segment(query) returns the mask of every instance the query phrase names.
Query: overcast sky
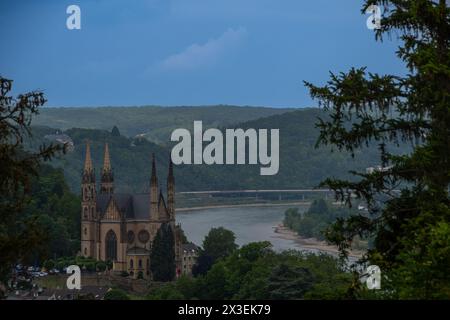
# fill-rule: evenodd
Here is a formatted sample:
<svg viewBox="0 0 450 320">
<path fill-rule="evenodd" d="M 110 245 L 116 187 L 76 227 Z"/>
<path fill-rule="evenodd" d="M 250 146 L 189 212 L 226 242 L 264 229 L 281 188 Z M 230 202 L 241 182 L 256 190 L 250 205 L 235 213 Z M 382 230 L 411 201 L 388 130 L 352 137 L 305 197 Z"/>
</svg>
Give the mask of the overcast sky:
<svg viewBox="0 0 450 320">
<path fill-rule="evenodd" d="M 366 27 L 367 15 L 361 14 L 362 0 L 317 0 L 311 1 L 289 0 L 134 0 L 130 1 L 108 0 L 71 1 L 59 0 L 1 0 L 0 5 L 0 25 L 2 37 L 0 48 L 0 75 L 14 80 L 15 93 L 36 89 L 44 90 L 51 106 L 159 105 L 196 105 L 221 104 L 306 107 L 315 105 L 301 83 L 304 79 L 321 85 L 327 81 L 330 72 L 346 71 L 352 66 L 367 66 L 370 71 L 385 73 L 404 73 L 403 66 L 395 55 L 397 44 L 395 39 L 381 43 L 375 42 L 373 32 Z M 68 30 L 66 26 L 66 9 L 71 3 L 81 7 L 81 30 Z"/>
</svg>

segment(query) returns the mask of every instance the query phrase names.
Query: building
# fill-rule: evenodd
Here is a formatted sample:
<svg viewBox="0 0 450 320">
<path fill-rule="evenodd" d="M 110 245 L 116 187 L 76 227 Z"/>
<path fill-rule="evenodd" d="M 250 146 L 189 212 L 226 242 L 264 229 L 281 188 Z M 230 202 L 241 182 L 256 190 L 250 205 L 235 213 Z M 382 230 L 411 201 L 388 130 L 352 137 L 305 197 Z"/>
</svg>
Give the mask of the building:
<svg viewBox="0 0 450 320">
<path fill-rule="evenodd" d="M 196 262 L 198 257 L 199 249 L 195 244 L 191 243 L 187 243 L 182 245 L 182 274 L 187 275 L 192 275 L 192 269 Z"/>
<path fill-rule="evenodd" d="M 175 224 L 175 206 L 174 202 L 175 190 L 175 182 L 173 172 L 173 166 L 170 160 L 167 182 L 167 203 L 158 185 L 155 158 L 153 154 L 150 182 L 150 193 L 138 194 L 115 193 L 114 178 L 109 151 L 108 144 L 105 144 L 103 166 L 101 170 L 99 192 L 97 189 L 95 172 L 92 162 L 89 143 L 87 144 L 81 187 L 82 200 L 81 207 L 81 254 L 86 257 L 90 257 L 100 260 L 113 262 L 113 270 L 119 272 L 127 272 L 135 278 L 141 277 L 150 279 L 150 255 L 152 247 L 152 242 L 162 224 L 167 224 L 172 228 L 175 239 L 175 252 L 176 274 L 180 275 L 182 271 L 182 231 L 180 226 Z"/>
</svg>

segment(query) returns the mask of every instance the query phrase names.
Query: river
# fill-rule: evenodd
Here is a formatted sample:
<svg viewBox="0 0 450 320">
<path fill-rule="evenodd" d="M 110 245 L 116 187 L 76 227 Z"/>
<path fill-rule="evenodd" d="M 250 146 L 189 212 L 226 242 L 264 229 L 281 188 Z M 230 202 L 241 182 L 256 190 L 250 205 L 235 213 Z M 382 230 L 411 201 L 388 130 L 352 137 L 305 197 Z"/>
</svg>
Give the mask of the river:
<svg viewBox="0 0 450 320">
<path fill-rule="evenodd" d="M 180 223 L 188 239 L 198 245 L 201 245 L 205 236 L 212 227 L 223 227 L 234 232 L 236 236 L 236 243 L 241 246 L 250 242 L 265 241 L 270 241 L 276 251 L 291 249 L 302 249 L 300 245 L 291 240 L 280 238 L 274 231 L 274 227 L 281 223 L 284 217 L 284 212 L 291 206 L 269 206 L 267 207 L 244 207 L 222 208 L 212 208 L 188 211 L 177 213 L 177 222 Z M 296 205 L 300 212 L 304 211 L 309 207 L 306 205 Z"/>
</svg>

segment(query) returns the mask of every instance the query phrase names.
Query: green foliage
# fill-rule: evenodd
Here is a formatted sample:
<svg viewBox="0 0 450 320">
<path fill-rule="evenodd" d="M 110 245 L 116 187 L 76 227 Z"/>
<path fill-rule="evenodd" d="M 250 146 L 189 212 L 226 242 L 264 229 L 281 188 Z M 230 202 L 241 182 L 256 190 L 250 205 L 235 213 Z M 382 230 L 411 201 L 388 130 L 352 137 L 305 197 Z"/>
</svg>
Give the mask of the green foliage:
<svg viewBox="0 0 450 320">
<path fill-rule="evenodd" d="M 212 257 L 214 261 L 227 256 L 234 252 L 236 250 L 237 246 L 235 242 L 235 236 L 233 232 L 222 227 L 212 228 L 209 232 L 205 237 L 203 241 L 203 251 L 205 255 Z"/>
<path fill-rule="evenodd" d="M 343 207 L 337 207 L 329 206 L 322 198 L 317 200 L 314 200 L 309 209 L 303 214 L 299 213 L 297 208 L 293 208 L 286 210 L 283 224 L 289 228 L 297 232 L 301 236 L 307 238 L 315 238 L 321 240 L 325 240 L 325 232 L 328 226 L 333 223 L 338 219 L 346 218 L 357 213 L 353 210 Z"/>
<path fill-rule="evenodd" d="M 175 276 L 175 249 L 174 234 L 172 228 L 169 223 L 163 223 L 160 227 L 153 241 L 152 246 L 152 250 L 150 256 L 150 267 L 152 275 L 154 281 L 159 281 L 163 282 L 172 281 Z"/>
<path fill-rule="evenodd" d="M 224 258 L 230 255 L 236 250 L 237 246 L 235 242 L 235 236 L 233 232 L 222 227 L 217 228 L 212 228 L 209 232 L 205 237 L 203 243 L 203 248 L 200 252 L 197 262 L 193 269 L 193 275 L 204 275 L 212 266 L 218 259 Z"/>
<path fill-rule="evenodd" d="M 51 269 L 55 268 L 56 264 L 55 264 L 54 260 L 50 259 L 48 260 L 47 260 L 43 263 L 43 267 L 47 270 L 51 270 Z"/>
<path fill-rule="evenodd" d="M 100 272 L 104 272 L 107 268 L 107 267 L 106 263 L 102 261 L 98 261 L 96 264 L 96 271 Z"/>
<path fill-rule="evenodd" d="M 291 267 L 285 264 L 280 264 L 273 270 L 271 275 L 268 280 L 268 289 L 270 293 L 270 299 L 281 300 L 297 299 L 301 297 L 312 288 L 315 279 L 312 273 L 307 268 L 301 267 Z"/>
<path fill-rule="evenodd" d="M 307 82 L 310 93 L 331 116 L 327 119 L 320 119 L 317 124 L 320 134 L 317 144 L 331 146 L 356 154 L 365 150 L 368 144 L 377 144 L 379 151 L 379 165 L 384 169 L 371 172 L 352 172 L 361 179 L 356 181 L 328 179 L 322 184 L 335 190 L 338 199 L 351 204 L 354 198 L 365 199 L 372 217 L 354 216 L 337 220 L 327 233 L 327 238 L 339 246 L 344 256 L 356 235 L 374 237 L 374 248 L 368 251 L 367 260 L 378 265 L 387 277 L 387 285 L 380 295 L 401 298 L 450 298 L 450 279 L 448 273 L 450 254 L 449 247 L 448 226 L 450 222 L 450 204 L 448 190 L 450 179 L 450 9 L 447 1 L 416 0 L 406 1 L 366 0 L 362 12 L 371 5 L 377 5 L 384 8 L 380 29 L 375 31 L 376 39 L 381 40 L 387 34 L 398 34 L 402 42 L 397 54 L 410 71 L 405 76 L 381 75 L 367 72 L 365 68 L 352 68 L 348 73 L 332 74 L 328 83 L 321 88 Z M 413 148 L 409 154 L 394 154 L 389 150 L 388 144 L 410 144 Z"/>
<path fill-rule="evenodd" d="M 42 261 L 49 257 L 59 257 L 73 255 L 79 250 L 80 240 L 80 199 L 70 191 L 65 181 L 62 169 L 55 169 L 48 165 L 41 165 L 38 178 L 32 179 L 30 191 L 27 202 L 23 209 L 23 213 L 24 217 L 29 217 L 35 221 L 35 225 L 43 234 L 43 242 L 36 247 L 34 253 L 27 260 L 33 260 Z"/>
<path fill-rule="evenodd" d="M 120 289 L 111 289 L 105 294 L 104 299 L 105 300 L 130 300 L 130 299 L 126 292 Z"/>
<path fill-rule="evenodd" d="M 178 299 L 314 299 L 320 298 L 329 299 L 344 298 L 352 280 L 351 274 L 344 271 L 337 259 L 327 255 L 321 255 L 305 254 L 294 251 L 289 251 L 277 253 L 272 250 L 270 242 L 259 242 L 257 243 L 250 243 L 234 251 L 231 255 L 217 261 L 205 275 L 193 278 L 182 277 L 175 282 L 157 289 L 153 290 L 149 298 L 154 299 L 164 299 L 168 297 L 174 297 Z"/>
<path fill-rule="evenodd" d="M 131 137 L 142 135 L 151 141 L 165 144 L 169 142 L 171 132 L 176 128 L 188 128 L 192 130 L 193 120 L 202 120 L 204 127 L 220 127 L 235 124 L 239 121 L 246 121 L 254 119 L 284 113 L 291 109 L 250 107 L 242 107 L 219 105 L 217 106 L 191 107 L 162 107 L 156 106 L 134 107 L 112 107 L 90 108 L 44 108 L 36 119 L 36 124 L 43 126 L 52 126 L 57 123 L 59 129 L 66 130 L 72 128 L 96 128 L 104 130 L 110 130 L 115 126 L 119 128 L 125 136 Z"/>
<path fill-rule="evenodd" d="M 317 186 L 327 175 L 342 178 L 351 178 L 348 170 L 363 170 L 367 167 L 377 165 L 374 159 L 377 153 L 376 146 L 372 144 L 369 149 L 362 152 L 355 151 L 358 158 L 358 162 L 351 158 L 350 153 L 344 151 L 330 153 L 330 148 L 314 148 L 319 131 L 314 125 L 317 117 L 327 118 L 327 114 L 321 110 L 312 108 L 288 112 L 235 125 L 240 128 L 268 128 L 281 128 L 280 133 L 280 170 L 276 176 L 260 176 L 259 166 L 202 166 L 182 165 L 176 166 L 175 173 L 177 180 L 176 187 L 177 191 L 249 189 L 286 189 L 311 188 Z M 159 176 L 162 180 L 168 169 L 169 144 L 161 146 L 142 138 L 131 138 L 124 136 L 113 136 L 109 130 L 70 129 L 63 132 L 72 138 L 75 146 L 74 150 L 63 157 L 52 161 L 52 165 L 63 168 L 67 180 L 73 192 L 80 193 L 80 173 L 83 165 L 86 139 L 90 141 L 95 168 L 101 168 L 104 144 L 108 142 L 115 175 L 115 182 L 118 192 L 143 192 L 147 190 L 151 164 L 150 155 L 155 152 Z M 30 143 L 30 148 L 45 141 L 44 136 L 55 131 L 48 128 L 33 127 L 35 140 Z M 91 124 L 92 129 L 103 127 L 103 121 Z M 395 150 L 402 153 L 409 148 L 403 147 Z M 180 127 L 173 124 L 173 129 Z M 229 109 L 223 109 L 224 114 Z"/>
<path fill-rule="evenodd" d="M 121 135 L 119 130 L 117 126 L 114 126 L 111 132 L 111 135 L 114 137 L 119 137 Z"/>
<path fill-rule="evenodd" d="M 45 243 L 45 233 L 40 229 L 34 216 L 22 212 L 29 199 L 31 180 L 37 176 L 39 165 L 42 160 L 48 160 L 59 151 L 63 151 L 63 147 L 41 145 L 36 152 L 24 152 L 24 139 L 30 137 L 30 128 L 32 117 L 38 113 L 38 110 L 46 101 L 42 92 L 33 92 L 22 94 L 16 98 L 8 95 L 12 88 L 12 81 L 0 76 L 0 215 L 0 288 L 5 288 L 1 283 L 5 284 L 11 270 L 11 265 L 28 257 L 35 251 L 36 247 Z M 5 293 L 0 291 L 0 298 Z"/>
</svg>

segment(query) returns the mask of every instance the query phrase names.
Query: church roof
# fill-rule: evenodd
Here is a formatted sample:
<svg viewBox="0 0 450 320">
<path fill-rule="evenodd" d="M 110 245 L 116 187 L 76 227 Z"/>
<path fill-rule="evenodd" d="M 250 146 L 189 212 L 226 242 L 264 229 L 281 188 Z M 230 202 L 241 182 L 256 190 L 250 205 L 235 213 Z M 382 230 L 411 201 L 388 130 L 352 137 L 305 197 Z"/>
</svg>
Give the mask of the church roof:
<svg viewBox="0 0 450 320">
<path fill-rule="evenodd" d="M 116 193 L 111 195 L 109 194 L 103 194 L 97 195 L 97 210 L 101 215 L 105 213 L 110 202 L 112 198 L 117 206 L 120 212 L 125 213 L 126 219 L 149 220 L 150 204 L 150 194 L 130 194 Z"/>
</svg>

